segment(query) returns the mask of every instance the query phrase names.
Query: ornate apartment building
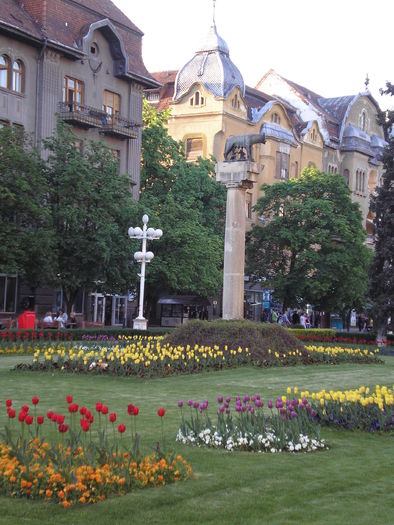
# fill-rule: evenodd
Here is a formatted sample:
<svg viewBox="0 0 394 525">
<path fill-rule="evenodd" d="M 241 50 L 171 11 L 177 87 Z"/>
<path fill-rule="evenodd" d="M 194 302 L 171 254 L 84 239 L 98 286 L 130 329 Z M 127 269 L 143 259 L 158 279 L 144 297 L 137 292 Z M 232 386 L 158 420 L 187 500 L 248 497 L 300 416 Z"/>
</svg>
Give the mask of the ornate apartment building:
<svg viewBox="0 0 394 525">
<path fill-rule="evenodd" d="M 82 138 L 102 139 L 119 159 L 120 171 L 129 174 L 133 193 L 136 198 L 139 192 L 139 180 L 143 89 L 159 86 L 143 65 L 141 50 L 142 32 L 109 0 L 0 0 L 0 125 L 23 126 L 26 132 L 33 134 L 37 142 L 53 133 L 57 117 L 72 125 L 74 133 Z M 13 315 L 30 301 L 29 291 L 16 277 L 0 274 L 0 314 Z M 77 308 L 98 321 L 104 321 L 106 314 L 112 323 L 121 323 L 120 313 L 125 311 L 126 297 L 109 298 L 93 296 L 91 306 L 83 305 L 83 295 Z M 46 309 L 62 306 L 61 290 L 42 289 L 36 293 L 35 305 L 40 315 Z"/>
<path fill-rule="evenodd" d="M 370 195 L 379 183 L 382 172 L 380 154 L 385 145 L 383 130 L 375 121 L 379 106 L 368 90 L 357 95 L 334 98 L 325 98 L 281 76 L 273 70 L 268 71 L 254 88 L 246 86 L 240 71 L 231 60 L 228 45 L 218 34 L 214 23 L 192 58 L 178 71 L 168 71 L 152 74 L 163 87 L 147 90 L 147 98 L 154 105 L 161 109 L 169 107 L 171 111 L 168 127 L 170 133 L 175 139 L 184 141 L 187 156 L 192 162 L 199 156 L 206 157 L 212 155 L 218 160 L 223 160 L 225 142 L 229 136 L 255 133 L 266 133 L 266 143 L 254 146 L 254 158 L 258 163 L 257 183 L 246 194 L 245 209 L 249 225 L 256 220 L 252 208 L 261 194 L 260 187 L 262 183 L 272 183 L 291 178 L 297 178 L 305 167 L 314 166 L 323 171 L 342 174 L 350 188 L 353 200 L 360 204 L 367 233 L 372 233 L 369 206 Z"/>
</svg>

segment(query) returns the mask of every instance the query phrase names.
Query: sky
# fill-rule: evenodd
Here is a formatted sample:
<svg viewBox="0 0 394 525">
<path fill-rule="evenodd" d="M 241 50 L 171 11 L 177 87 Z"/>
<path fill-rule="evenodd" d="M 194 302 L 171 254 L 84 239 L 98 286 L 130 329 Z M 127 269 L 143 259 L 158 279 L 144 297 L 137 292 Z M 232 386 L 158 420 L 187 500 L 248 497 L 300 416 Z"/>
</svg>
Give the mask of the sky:
<svg viewBox="0 0 394 525">
<path fill-rule="evenodd" d="M 332 0 L 325 2 L 319 0 L 216 0 L 215 17 L 218 34 L 227 42 L 230 52 L 230 57 L 240 71 L 247 85 L 255 87 L 260 78 L 271 68 L 275 69 L 280 75 L 306 87 L 324 97 L 342 96 L 356 94 L 365 90 L 365 80 L 367 72 L 370 80 L 369 89 L 382 109 L 394 106 L 392 97 L 382 97 L 378 91 L 388 81 L 394 82 L 394 71 L 392 25 L 394 17 L 394 1 L 386 0 Z M 148 71 L 178 70 L 190 60 L 213 22 L 213 0 L 112 0 L 144 34 L 142 51 L 143 59 Z"/>
</svg>

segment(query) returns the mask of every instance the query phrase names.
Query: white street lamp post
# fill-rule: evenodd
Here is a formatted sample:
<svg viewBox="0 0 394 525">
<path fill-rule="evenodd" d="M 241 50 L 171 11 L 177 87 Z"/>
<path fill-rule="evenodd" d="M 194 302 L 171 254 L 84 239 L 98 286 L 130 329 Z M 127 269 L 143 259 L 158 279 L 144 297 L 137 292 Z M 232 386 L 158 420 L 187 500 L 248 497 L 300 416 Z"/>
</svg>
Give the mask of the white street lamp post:
<svg viewBox="0 0 394 525">
<path fill-rule="evenodd" d="M 145 273 L 145 264 L 150 262 L 153 259 L 154 255 L 151 251 L 146 252 L 146 245 L 147 239 L 152 240 L 159 239 L 162 237 L 163 233 L 161 229 L 147 228 L 147 224 L 149 220 L 149 216 L 145 214 L 142 219 L 143 223 L 143 228 L 137 227 L 136 228 L 130 227 L 128 231 L 129 237 L 133 239 L 142 239 L 142 251 L 138 251 L 134 253 L 134 257 L 137 262 L 142 264 L 141 265 L 140 281 L 139 308 L 138 317 L 133 320 L 133 329 L 147 330 L 147 319 L 144 318 L 143 313 L 144 295 Z"/>
</svg>

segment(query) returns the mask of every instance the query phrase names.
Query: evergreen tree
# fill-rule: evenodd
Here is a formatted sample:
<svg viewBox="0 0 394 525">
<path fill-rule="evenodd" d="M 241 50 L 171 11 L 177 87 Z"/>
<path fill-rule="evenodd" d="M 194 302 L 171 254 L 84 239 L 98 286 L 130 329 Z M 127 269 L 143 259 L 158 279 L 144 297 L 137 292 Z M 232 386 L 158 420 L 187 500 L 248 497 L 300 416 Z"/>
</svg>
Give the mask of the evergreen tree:
<svg viewBox="0 0 394 525">
<path fill-rule="evenodd" d="M 394 322 L 394 110 L 383 111 L 379 116 L 379 122 L 384 128 L 388 144 L 385 150 L 383 159 L 384 171 L 380 185 L 376 190 L 376 195 L 372 198 L 371 209 L 375 213 L 374 226 L 375 254 L 370 269 L 370 280 L 369 293 L 372 304 L 374 323 L 378 333 L 378 337 L 380 341 L 387 328 L 387 321 L 391 316 L 391 322 Z M 394 85 L 388 82 L 385 90 L 381 91 L 386 94 L 394 95 Z"/>
</svg>

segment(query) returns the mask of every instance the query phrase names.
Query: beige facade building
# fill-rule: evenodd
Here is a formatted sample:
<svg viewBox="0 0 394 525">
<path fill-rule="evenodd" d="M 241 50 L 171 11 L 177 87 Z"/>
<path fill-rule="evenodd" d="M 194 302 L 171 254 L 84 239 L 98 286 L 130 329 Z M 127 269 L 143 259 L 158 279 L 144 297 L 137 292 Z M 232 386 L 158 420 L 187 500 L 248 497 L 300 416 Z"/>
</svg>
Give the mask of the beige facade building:
<svg viewBox="0 0 394 525">
<path fill-rule="evenodd" d="M 145 68 L 141 54 L 142 32 L 109 0 L 2 0 L 0 4 L 0 125 L 22 126 L 39 144 L 41 139 L 51 135 L 55 129 L 57 116 L 73 126 L 73 131 L 83 139 L 103 140 L 119 159 L 120 171 L 129 174 L 133 195 L 138 198 L 141 142 L 142 102 L 143 90 L 158 85 Z M 87 304 L 82 294 L 76 310 L 96 321 L 122 325 L 126 302 L 126 296 L 110 297 L 94 293 Z M 17 277 L 2 274 L 0 269 L 0 316 L 14 315 L 21 309 L 32 303 L 30 292 Z M 62 306 L 62 290 L 42 289 L 35 295 L 35 306 L 40 317 L 45 310 Z"/>
<path fill-rule="evenodd" d="M 223 160 L 225 141 L 231 135 L 266 133 L 266 143 L 254 146 L 253 156 L 258 165 L 258 174 L 253 189 L 247 191 L 245 198 L 247 229 L 256 218 L 252 208 L 261 194 L 261 183 L 271 183 L 298 177 L 304 168 L 314 166 L 328 173 L 341 173 L 350 187 L 353 200 L 359 202 L 363 215 L 364 225 L 368 233 L 372 233 L 370 220 L 369 199 L 382 174 L 380 155 L 385 144 L 383 130 L 376 122 L 378 105 L 368 90 L 357 95 L 334 98 L 325 98 L 284 78 L 272 70 L 268 71 L 257 84 L 256 88 L 245 86 L 240 70 L 231 61 L 228 47 L 213 25 L 199 48 L 189 62 L 178 71 L 161 72 L 152 74 L 162 85 L 161 89 L 147 90 L 147 98 L 151 103 L 161 109 L 169 107 L 172 113 L 168 123 L 169 133 L 176 139 L 184 142 L 186 155 L 192 162 L 199 156 L 206 157 L 212 155 L 219 161 Z"/>
</svg>

